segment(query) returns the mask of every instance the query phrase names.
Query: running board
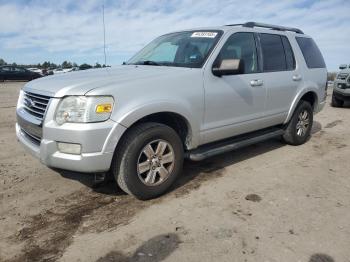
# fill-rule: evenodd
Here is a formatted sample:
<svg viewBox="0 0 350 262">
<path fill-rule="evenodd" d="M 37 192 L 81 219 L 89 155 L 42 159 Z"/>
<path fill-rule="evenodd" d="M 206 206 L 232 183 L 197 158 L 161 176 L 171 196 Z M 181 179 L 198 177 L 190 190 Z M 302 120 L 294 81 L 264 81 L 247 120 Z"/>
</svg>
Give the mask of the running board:
<svg viewBox="0 0 350 262">
<path fill-rule="evenodd" d="M 270 128 L 266 129 L 239 136 L 222 141 L 211 143 L 207 145 L 200 146 L 199 148 L 192 150 L 187 153 L 186 157 L 193 161 L 200 161 L 213 156 L 228 152 L 260 142 L 273 138 L 280 136 L 284 134 L 284 130 L 280 128 Z"/>
</svg>

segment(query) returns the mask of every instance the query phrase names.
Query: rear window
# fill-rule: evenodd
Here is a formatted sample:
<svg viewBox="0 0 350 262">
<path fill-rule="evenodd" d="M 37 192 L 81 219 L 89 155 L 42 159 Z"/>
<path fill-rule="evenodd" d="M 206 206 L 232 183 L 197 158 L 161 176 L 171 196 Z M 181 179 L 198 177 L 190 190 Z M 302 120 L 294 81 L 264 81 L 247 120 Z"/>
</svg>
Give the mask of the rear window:
<svg viewBox="0 0 350 262">
<path fill-rule="evenodd" d="M 326 66 L 322 55 L 319 49 L 314 41 L 310 38 L 300 37 L 296 37 L 297 42 L 302 52 L 308 68 L 325 68 Z"/>
<path fill-rule="evenodd" d="M 287 54 L 285 53 L 284 44 L 282 43 L 282 39 L 280 35 L 270 34 L 260 34 L 260 40 L 263 58 L 263 66 L 264 72 L 282 71 L 289 70 L 290 65 L 287 66 Z M 293 63 L 291 55 L 293 56 L 290 49 L 288 56 L 289 61 L 288 62 L 293 68 Z"/>
</svg>

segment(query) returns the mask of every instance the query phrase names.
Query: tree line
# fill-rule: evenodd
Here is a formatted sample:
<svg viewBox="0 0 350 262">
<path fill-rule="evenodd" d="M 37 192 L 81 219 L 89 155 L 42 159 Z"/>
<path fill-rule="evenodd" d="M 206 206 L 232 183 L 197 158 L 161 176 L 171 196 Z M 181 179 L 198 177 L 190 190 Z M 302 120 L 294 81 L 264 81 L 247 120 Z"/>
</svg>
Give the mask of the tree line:
<svg viewBox="0 0 350 262">
<path fill-rule="evenodd" d="M 46 61 L 42 63 L 34 64 L 23 64 L 11 63 L 7 63 L 4 59 L 0 58 L 0 66 L 5 65 L 22 66 L 20 67 L 30 68 L 49 69 L 54 69 L 61 68 L 65 69 L 70 68 L 78 68 L 81 70 L 89 69 L 91 68 L 95 68 L 110 67 L 107 65 L 102 65 L 96 61 L 95 65 L 92 65 L 85 63 L 78 65 L 77 63 L 73 62 L 65 61 L 61 64 L 56 64 L 49 61 Z"/>
<path fill-rule="evenodd" d="M 70 68 L 78 68 L 81 70 L 89 69 L 92 68 L 96 68 L 109 67 L 111 66 L 102 65 L 97 62 L 96 61 L 95 65 L 91 65 L 86 63 L 79 65 L 77 63 L 73 62 L 65 61 L 61 64 L 56 64 L 49 61 L 45 61 L 44 63 L 40 64 L 18 65 L 27 68 L 31 68 L 33 67 L 41 69 L 48 69 L 65 68 L 63 69 Z M 334 81 L 336 76 L 336 72 L 328 72 L 328 81 Z M 12 65 L 17 66 L 17 64 L 16 63 L 8 64 L 1 58 L 0 59 L 0 66 L 5 65 Z"/>
</svg>

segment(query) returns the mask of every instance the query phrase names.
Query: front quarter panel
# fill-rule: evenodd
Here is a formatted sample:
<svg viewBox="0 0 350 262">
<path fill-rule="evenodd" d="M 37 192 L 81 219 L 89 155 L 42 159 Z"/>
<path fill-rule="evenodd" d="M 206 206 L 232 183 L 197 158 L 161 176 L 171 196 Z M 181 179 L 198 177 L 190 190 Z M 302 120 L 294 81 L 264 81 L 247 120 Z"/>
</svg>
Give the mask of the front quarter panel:
<svg viewBox="0 0 350 262">
<path fill-rule="evenodd" d="M 187 120 L 191 134 L 189 148 L 197 147 L 200 139 L 200 133 L 204 110 L 204 101 L 202 69 L 179 68 L 175 68 L 166 74 L 160 74 L 157 78 L 142 79 L 142 81 L 133 81 L 113 86 L 95 89 L 87 94 L 90 95 L 113 95 L 115 103 L 111 119 L 121 124 L 127 128 L 142 118 L 155 113 L 166 112 L 177 113 Z"/>
</svg>

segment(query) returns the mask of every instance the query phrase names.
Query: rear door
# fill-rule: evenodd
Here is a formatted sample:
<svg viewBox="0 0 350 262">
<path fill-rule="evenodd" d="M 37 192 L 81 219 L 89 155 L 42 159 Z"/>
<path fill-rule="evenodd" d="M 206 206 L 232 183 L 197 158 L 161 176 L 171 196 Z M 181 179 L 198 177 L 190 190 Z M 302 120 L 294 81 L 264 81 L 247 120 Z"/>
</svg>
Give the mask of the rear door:
<svg viewBox="0 0 350 262">
<path fill-rule="evenodd" d="M 297 91 L 298 85 L 301 85 L 302 81 L 302 77 L 299 70 L 296 66 L 295 57 L 288 38 L 284 35 L 265 33 L 259 33 L 260 52 L 263 71 L 261 77 L 267 92 L 265 112 L 265 116 L 272 125 L 282 124 L 287 115 L 293 99 Z"/>
<path fill-rule="evenodd" d="M 28 75 L 30 74 L 27 74 L 25 69 L 19 67 L 15 67 L 13 68 L 14 70 L 14 77 L 15 79 L 13 80 L 28 80 L 30 76 Z"/>
</svg>

